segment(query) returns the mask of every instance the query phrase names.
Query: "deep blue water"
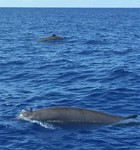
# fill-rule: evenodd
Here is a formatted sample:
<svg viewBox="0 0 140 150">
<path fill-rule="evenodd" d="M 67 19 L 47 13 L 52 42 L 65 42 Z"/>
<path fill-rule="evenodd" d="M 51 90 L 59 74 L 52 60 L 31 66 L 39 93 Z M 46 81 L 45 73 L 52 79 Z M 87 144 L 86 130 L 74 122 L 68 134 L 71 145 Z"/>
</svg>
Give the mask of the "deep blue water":
<svg viewBox="0 0 140 150">
<path fill-rule="evenodd" d="M 103 150 L 140 150 L 140 119 L 119 125 L 113 125 L 98 127 L 79 126 L 76 128 L 71 127 L 67 128 L 63 127 L 59 128 L 51 125 L 43 125 L 31 122 L 16 120 L 15 117 L 23 110 L 34 109 L 52 106 L 71 106 L 92 109 L 116 115 L 126 116 L 132 114 L 140 115 L 140 25 L 140 9 L 21 9 L 1 8 L 0 13 L 0 102 L 0 150 L 28 150 L 32 149 L 43 150 L 67 149 L 82 150 L 92 149 Z M 56 41 L 39 43 L 35 42 L 40 38 L 49 36 L 55 33 L 65 38 L 61 41 Z"/>
</svg>

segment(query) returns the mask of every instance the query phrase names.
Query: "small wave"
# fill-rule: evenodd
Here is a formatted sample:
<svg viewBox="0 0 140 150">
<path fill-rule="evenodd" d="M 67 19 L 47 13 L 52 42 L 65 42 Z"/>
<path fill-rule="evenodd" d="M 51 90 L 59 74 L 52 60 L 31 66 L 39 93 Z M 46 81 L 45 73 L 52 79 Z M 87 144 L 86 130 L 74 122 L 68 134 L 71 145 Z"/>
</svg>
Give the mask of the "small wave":
<svg viewBox="0 0 140 150">
<path fill-rule="evenodd" d="M 118 75 L 122 74 L 126 74 L 131 73 L 127 70 L 122 68 L 117 68 L 119 69 L 115 69 L 113 72 L 113 74 L 118 74 Z"/>
<path fill-rule="evenodd" d="M 26 62 L 22 60 L 10 60 L 2 62 L 1 61 L 0 65 L 6 66 L 7 65 L 24 65 Z"/>
<path fill-rule="evenodd" d="M 113 125 L 123 127 L 134 126 L 140 126 L 140 120 L 138 119 L 126 119 L 128 120 L 124 120 L 118 123 L 117 123 Z"/>
<path fill-rule="evenodd" d="M 110 76 L 111 78 L 124 77 L 125 77 L 131 74 L 133 72 L 131 72 L 127 69 L 120 67 L 118 68 L 116 68 L 111 71 Z"/>
<path fill-rule="evenodd" d="M 89 55 L 93 54 L 94 51 L 92 50 L 83 50 L 77 54 L 85 55 Z"/>
<path fill-rule="evenodd" d="M 117 49 L 113 51 L 115 54 L 122 55 L 127 54 L 132 51 L 132 48 L 126 48 L 122 49 Z"/>
<path fill-rule="evenodd" d="M 88 40 L 85 44 L 98 45 L 108 44 L 106 43 L 108 42 L 104 39 L 105 40 Z"/>
</svg>

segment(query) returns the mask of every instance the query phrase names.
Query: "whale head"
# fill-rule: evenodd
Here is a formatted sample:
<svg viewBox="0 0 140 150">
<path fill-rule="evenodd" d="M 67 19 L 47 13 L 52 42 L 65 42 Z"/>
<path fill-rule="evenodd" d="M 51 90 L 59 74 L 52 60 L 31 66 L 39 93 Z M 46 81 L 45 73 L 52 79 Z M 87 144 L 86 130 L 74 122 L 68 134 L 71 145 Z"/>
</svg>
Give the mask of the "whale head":
<svg viewBox="0 0 140 150">
<path fill-rule="evenodd" d="M 17 119 L 31 119 L 32 121 L 33 117 L 33 111 L 22 111 L 17 117 Z"/>
</svg>

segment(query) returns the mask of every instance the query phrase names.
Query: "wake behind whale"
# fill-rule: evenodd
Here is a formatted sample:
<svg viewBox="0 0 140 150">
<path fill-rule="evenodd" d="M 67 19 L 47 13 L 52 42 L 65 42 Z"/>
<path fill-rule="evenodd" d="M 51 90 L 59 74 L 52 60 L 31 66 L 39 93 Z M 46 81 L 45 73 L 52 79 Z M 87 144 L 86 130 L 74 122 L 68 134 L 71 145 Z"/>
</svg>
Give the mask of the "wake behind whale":
<svg viewBox="0 0 140 150">
<path fill-rule="evenodd" d="M 25 111 L 20 113 L 17 118 L 19 119 L 26 120 L 43 122 L 62 125 L 67 124 L 83 124 L 81 125 L 85 124 L 104 125 L 113 124 L 130 119 L 132 119 L 138 117 L 135 115 L 133 115 L 126 117 L 119 116 L 107 114 L 102 112 L 99 112 L 92 110 L 80 108 L 70 107 L 63 107 L 59 106 L 61 107 L 51 107 L 40 109 L 35 110 L 31 111 Z"/>
</svg>

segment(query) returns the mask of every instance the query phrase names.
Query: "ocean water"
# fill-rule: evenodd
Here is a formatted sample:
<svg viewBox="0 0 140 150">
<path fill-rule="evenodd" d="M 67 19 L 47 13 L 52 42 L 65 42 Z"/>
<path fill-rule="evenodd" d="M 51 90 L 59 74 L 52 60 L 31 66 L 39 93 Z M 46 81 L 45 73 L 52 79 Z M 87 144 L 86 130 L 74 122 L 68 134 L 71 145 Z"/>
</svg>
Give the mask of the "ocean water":
<svg viewBox="0 0 140 150">
<path fill-rule="evenodd" d="M 0 8 L 0 101 L 0 150 L 30 150 L 34 149 L 41 150 L 60 150 L 64 149 L 83 150 L 91 149 L 104 150 L 140 150 L 140 121 L 139 117 L 140 113 L 140 43 L 140 9 L 60 9 L 34 8 L 30 9 L 22 8 Z M 86 126 L 88 125 L 73 127 L 58 127 L 51 124 L 46 124 L 17 120 L 16 117 L 21 111 L 26 110 L 42 108 L 50 106 L 69 106 L 86 108 L 117 115 L 127 116 L 131 114 L 138 114 L 138 119 L 126 122 L 119 125 L 100 126 Z M 55 34 L 64 37 L 64 40 L 58 41 L 51 41 L 39 43 L 35 40 L 52 35 Z"/>
</svg>

